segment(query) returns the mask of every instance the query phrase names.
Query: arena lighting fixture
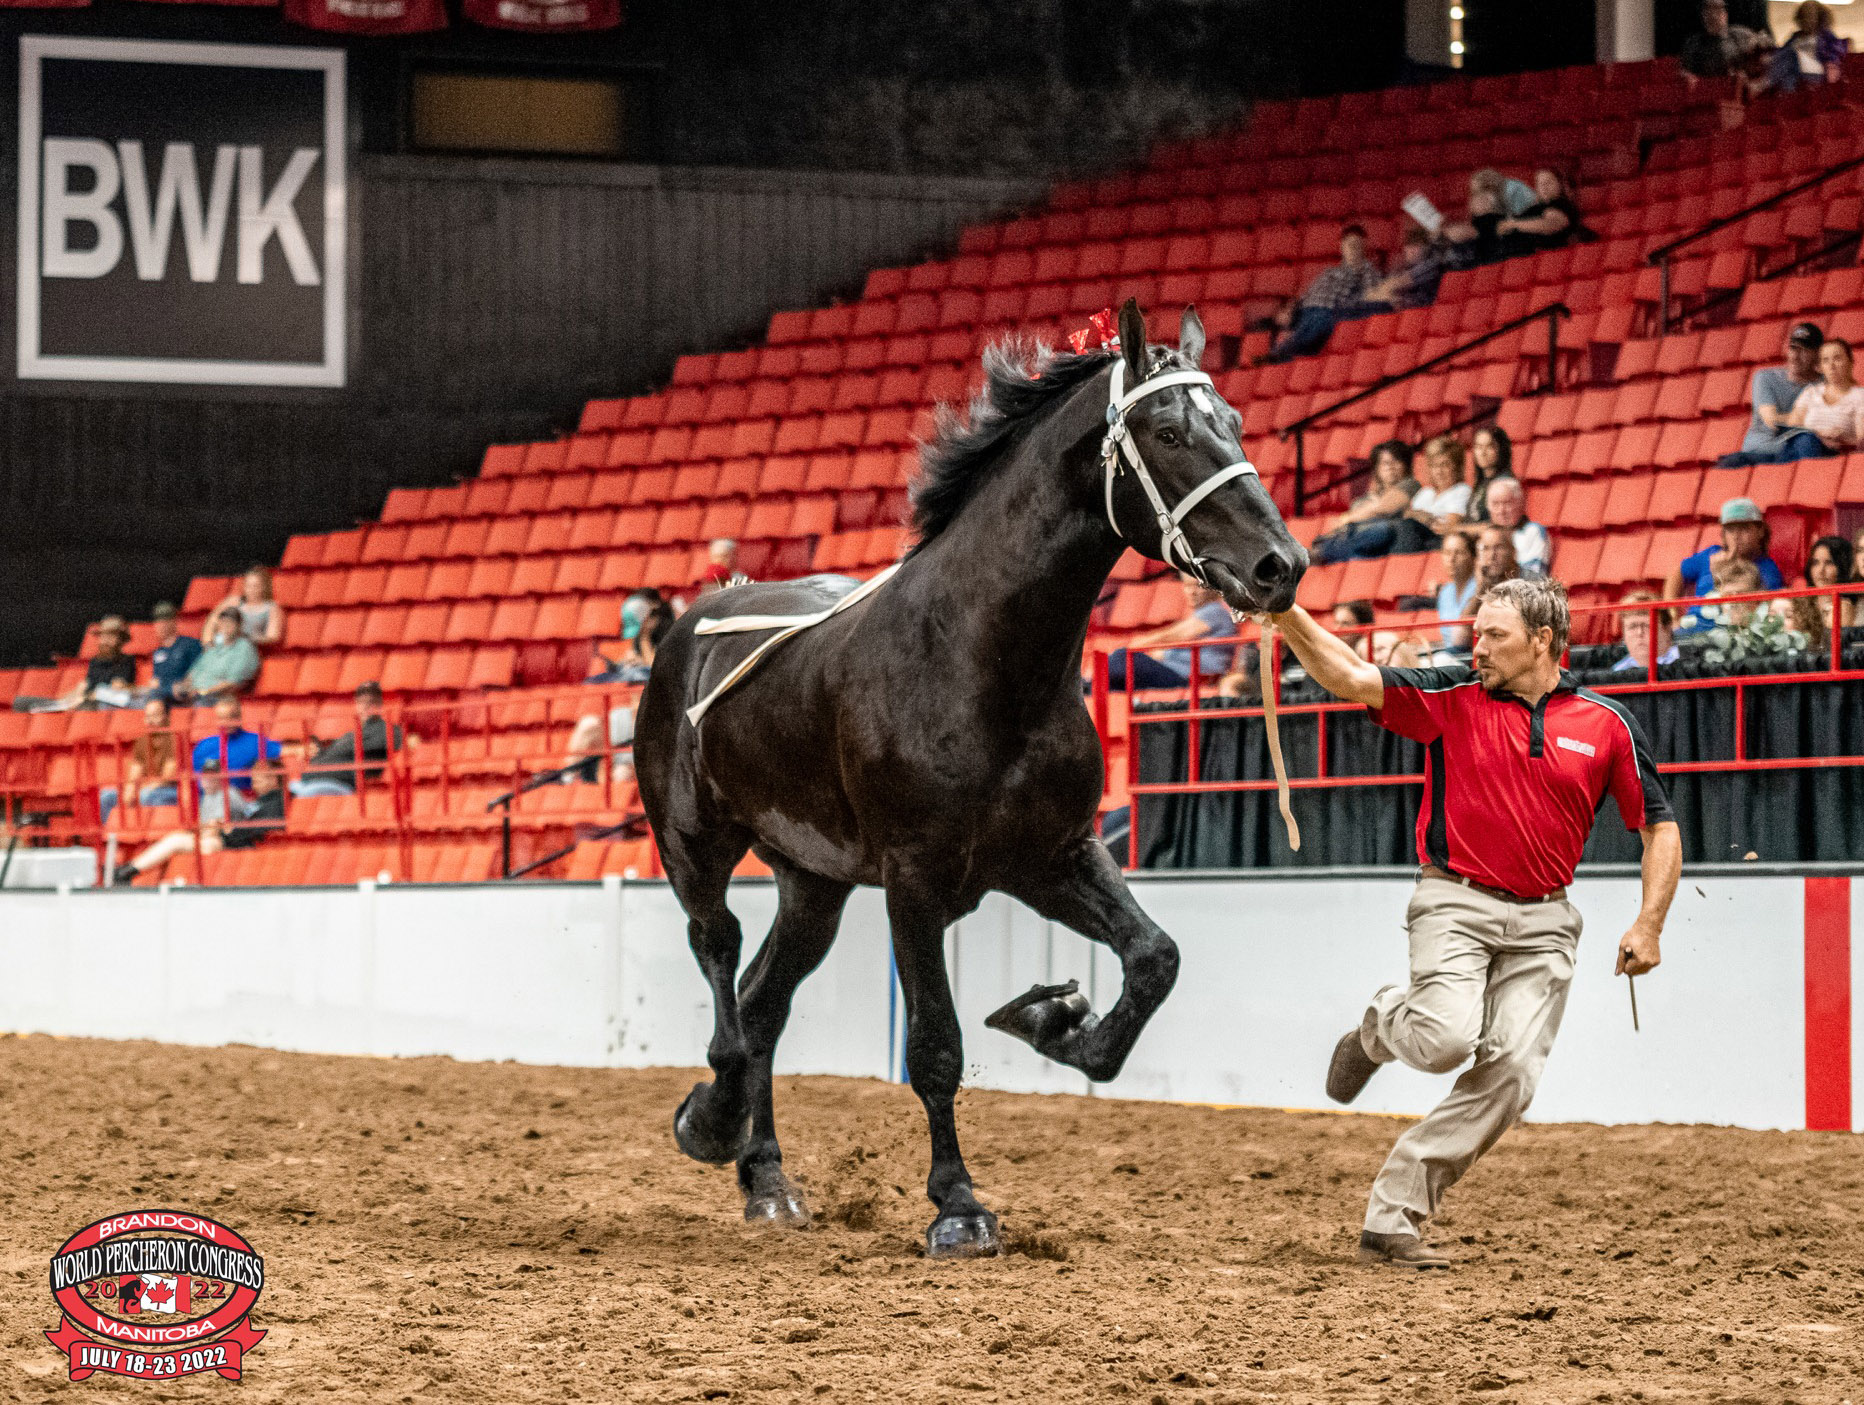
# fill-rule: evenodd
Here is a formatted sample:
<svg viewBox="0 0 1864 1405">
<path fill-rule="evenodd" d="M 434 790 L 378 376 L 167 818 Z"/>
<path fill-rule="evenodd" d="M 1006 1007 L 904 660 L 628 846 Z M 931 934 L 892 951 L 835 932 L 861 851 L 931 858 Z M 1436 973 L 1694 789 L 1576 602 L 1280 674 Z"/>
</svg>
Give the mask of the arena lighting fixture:
<svg viewBox="0 0 1864 1405">
<path fill-rule="evenodd" d="M 1464 23 L 1466 16 L 1466 7 L 1462 4 L 1450 4 L 1447 9 L 1448 19 L 1449 42 L 1448 46 L 1450 67 L 1460 70 L 1464 65 L 1464 57 L 1466 50 L 1464 39 Z"/>
</svg>

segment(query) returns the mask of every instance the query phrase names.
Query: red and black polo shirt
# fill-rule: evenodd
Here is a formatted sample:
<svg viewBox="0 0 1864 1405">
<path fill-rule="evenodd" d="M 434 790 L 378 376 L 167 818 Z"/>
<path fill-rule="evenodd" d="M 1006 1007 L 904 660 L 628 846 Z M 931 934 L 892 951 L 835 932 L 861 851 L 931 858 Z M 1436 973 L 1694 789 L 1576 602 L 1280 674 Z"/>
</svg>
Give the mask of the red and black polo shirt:
<svg viewBox="0 0 1864 1405">
<path fill-rule="evenodd" d="M 1385 705 L 1372 716 L 1382 727 L 1426 745 L 1428 760 L 1416 840 L 1420 862 L 1527 898 L 1569 885 L 1606 793 L 1614 797 L 1626 828 L 1633 831 L 1675 818 L 1643 732 L 1631 714 L 1614 700 L 1578 686 L 1565 671 L 1554 690 L 1533 707 L 1513 694 L 1489 694 L 1468 667 L 1417 669 L 1381 668 Z"/>
</svg>

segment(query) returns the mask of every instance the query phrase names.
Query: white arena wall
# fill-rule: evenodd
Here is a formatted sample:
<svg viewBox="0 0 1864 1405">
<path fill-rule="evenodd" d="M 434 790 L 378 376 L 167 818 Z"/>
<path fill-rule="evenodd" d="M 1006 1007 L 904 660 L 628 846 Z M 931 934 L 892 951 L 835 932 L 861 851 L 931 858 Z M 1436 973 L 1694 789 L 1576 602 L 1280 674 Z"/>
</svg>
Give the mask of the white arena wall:
<svg viewBox="0 0 1864 1405">
<path fill-rule="evenodd" d="M 213 890 L 48 891 L 0 893 L 0 1030 L 211 1045 L 240 1042 L 288 1050 L 605 1066 L 700 1065 L 710 1030 L 710 999 L 686 945 L 684 916 L 664 882 Z M 1864 1115 L 1850 1072 L 1864 1052 L 1864 1025 L 1850 999 L 1864 960 L 1864 904 L 1852 877 L 1719 873 L 1685 876 L 1665 937 L 1663 967 L 1637 983 L 1642 1032 L 1634 1034 L 1625 982 L 1611 974 L 1616 942 L 1639 902 L 1635 876 L 1582 877 L 1574 892 L 1588 927 L 1565 1024 L 1531 1115 L 1542 1120 L 1705 1122 L 1760 1128 L 1859 1129 Z M 1010 1090 L 1304 1108 L 1328 1107 L 1321 1081 L 1331 1046 L 1380 984 L 1404 979 L 1407 880 L 1388 871 L 1310 875 L 1139 875 L 1138 899 L 1183 947 L 1181 981 L 1117 1081 L 1099 1088 L 982 1025 L 985 1013 L 1031 984 L 1078 977 L 1104 1012 L 1119 988 L 1112 955 L 997 895 L 946 938 L 972 1084 Z M 836 949 L 800 992 L 778 1063 L 782 1072 L 901 1078 L 903 1030 L 879 893 L 862 889 L 851 902 Z M 1394 1067 L 1370 1084 L 1359 1110 L 1420 1113 L 1440 1097 L 1448 1081 Z M 735 884 L 731 901 L 745 926 L 747 961 L 775 909 L 775 888 L 757 880 Z"/>
</svg>

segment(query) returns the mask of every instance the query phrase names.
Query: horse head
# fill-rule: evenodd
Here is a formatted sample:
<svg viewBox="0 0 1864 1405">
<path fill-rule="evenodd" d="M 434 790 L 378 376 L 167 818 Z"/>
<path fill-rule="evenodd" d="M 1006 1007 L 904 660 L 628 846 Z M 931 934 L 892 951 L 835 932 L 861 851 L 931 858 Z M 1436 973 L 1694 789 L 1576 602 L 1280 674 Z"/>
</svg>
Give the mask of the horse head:
<svg viewBox="0 0 1864 1405">
<path fill-rule="evenodd" d="M 1294 540 L 1240 445 L 1241 417 L 1198 371 L 1207 336 L 1193 307 L 1183 313 L 1177 352 L 1148 348 L 1144 316 L 1131 299 L 1120 309 L 1120 351 L 1111 382 L 1108 437 L 1103 448 L 1107 516 L 1115 531 L 1141 553 L 1194 575 L 1218 591 L 1233 610 L 1279 612 L 1289 608 L 1308 562 L 1306 551 Z"/>
</svg>

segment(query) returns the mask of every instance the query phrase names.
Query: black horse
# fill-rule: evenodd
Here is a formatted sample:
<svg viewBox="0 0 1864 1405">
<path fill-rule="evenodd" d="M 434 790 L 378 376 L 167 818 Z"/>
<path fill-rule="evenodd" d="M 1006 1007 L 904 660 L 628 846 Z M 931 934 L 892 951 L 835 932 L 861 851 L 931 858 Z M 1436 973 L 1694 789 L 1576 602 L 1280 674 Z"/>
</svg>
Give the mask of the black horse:
<svg viewBox="0 0 1864 1405">
<path fill-rule="evenodd" d="M 943 933 L 994 888 L 1113 950 L 1122 961 L 1123 991 L 1109 1014 L 1097 1020 L 1073 986 L 1038 988 L 999 1010 L 989 1022 L 1099 1082 L 1113 1078 L 1177 977 L 1177 947 L 1141 910 L 1093 830 L 1104 778 L 1100 747 L 1081 695 L 1080 664 L 1091 610 L 1124 547 L 1191 566 L 1240 611 L 1287 609 L 1307 561 L 1239 449 L 1240 418 L 1195 371 L 1206 339 L 1194 311 L 1185 311 L 1177 351 L 1147 347 L 1143 317 L 1130 301 L 1119 317 L 1121 352 L 1050 356 L 1012 345 L 985 353 L 986 383 L 965 422 L 945 408 L 912 497 L 918 540 L 892 578 L 866 599 L 778 645 L 695 726 L 686 713 L 771 634 L 694 632 L 709 617 L 821 613 L 855 586 L 840 576 L 743 585 L 705 597 L 662 642 L 639 711 L 635 748 L 641 795 L 716 1005 L 710 1082 L 697 1085 L 675 1114 L 676 1141 L 690 1157 L 716 1164 L 736 1160 L 747 1220 L 805 1224 L 809 1212 L 783 1171 L 774 1122 L 771 1061 L 797 986 L 827 955 L 853 885 L 883 886 L 906 1009 L 908 1075 L 927 1112 L 932 1140 L 930 1255 L 980 1255 L 998 1250 L 997 1218 L 976 1200 L 955 1133 L 954 1100 L 963 1069 L 961 1037 L 944 964 Z M 741 928 L 725 902 L 729 876 L 749 848 L 773 869 L 781 903 L 770 933 L 740 979 Z M 1103 460 L 1103 444 L 1124 435 L 1132 453 Z M 1110 413 L 1110 393 L 1124 383 L 1128 400 Z M 1180 537 L 1171 505 L 1190 505 Z"/>
</svg>

